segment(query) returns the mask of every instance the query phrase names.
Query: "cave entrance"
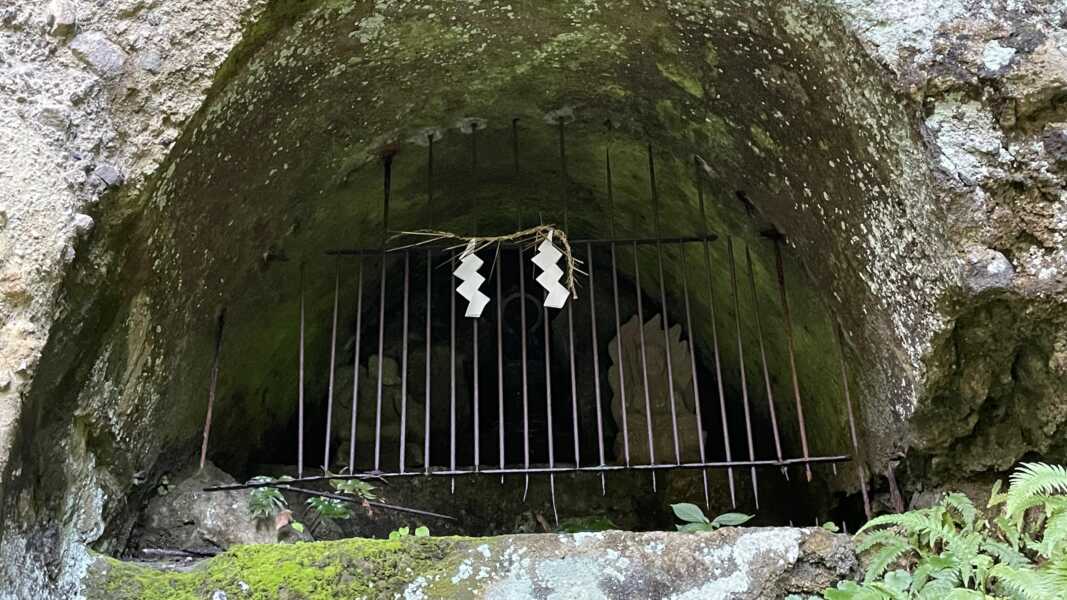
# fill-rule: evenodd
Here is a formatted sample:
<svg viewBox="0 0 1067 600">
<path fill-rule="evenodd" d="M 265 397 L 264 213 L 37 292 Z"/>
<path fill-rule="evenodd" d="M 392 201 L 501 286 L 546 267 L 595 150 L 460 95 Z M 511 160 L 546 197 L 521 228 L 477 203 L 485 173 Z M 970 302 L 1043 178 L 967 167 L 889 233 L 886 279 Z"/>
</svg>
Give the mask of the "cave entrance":
<svg viewBox="0 0 1067 600">
<path fill-rule="evenodd" d="M 532 479 L 546 482 L 551 515 L 558 524 L 557 477 L 573 481 L 580 494 L 608 494 L 610 480 L 636 502 L 678 485 L 713 510 L 750 506 L 768 522 L 810 521 L 817 512 L 791 493 L 819 465 L 833 470 L 850 459 L 853 448 L 813 448 L 809 441 L 797 368 L 794 334 L 782 240 L 774 231 L 764 232 L 757 244 L 719 238 L 706 224 L 703 183 L 698 183 L 701 224 L 696 235 L 664 236 L 661 221 L 672 207 L 657 192 L 654 150 L 647 148 L 647 208 L 623 237 L 616 235 L 614 206 L 609 209 L 609 238 L 583 238 L 571 215 L 580 212 L 568 185 L 565 127 L 559 120 L 560 203 L 555 219 L 539 211 L 538 222 L 553 224 L 556 240 L 537 239 L 562 253 L 560 259 L 538 264 L 539 248 L 483 233 L 475 210 L 461 235 L 434 231 L 434 133 L 409 150 L 426 152 L 426 205 L 406 211 L 423 219 L 422 238 L 400 235 L 388 226 L 395 147 L 382 152 L 381 240 L 372 248 L 331 249 L 314 259 L 333 285 L 305 281 L 305 263 L 286 265 L 299 283 L 299 332 L 292 353 L 300 365 L 292 416 L 267 436 L 269 443 L 251 453 L 241 474 L 252 475 L 249 465 L 293 465 L 287 487 L 355 477 L 405 482 L 420 478 L 447 481 L 447 494 L 455 494 L 457 479 L 480 476 L 520 482 L 524 502 Z M 478 125 L 471 122 L 458 177 L 474 195 L 478 180 Z M 321 331 L 329 346 L 327 365 L 305 362 L 309 319 L 329 322 Z M 574 285 L 561 309 L 546 307 L 553 281 L 574 274 Z M 525 230 L 522 211 L 503 206 L 495 218 L 497 231 Z M 421 492 L 404 496 L 409 504 L 424 505 L 445 490 L 432 482 Z M 610 205 L 614 187 L 610 151 L 605 155 L 603 178 Z M 662 515 L 634 521 L 630 528 L 662 527 Z M 847 395 L 840 399 L 817 399 L 846 413 Z M 462 511 L 489 499 L 473 497 L 459 503 Z M 468 299 L 481 294 L 483 304 L 468 314 Z M 305 305 L 332 307 L 309 317 Z M 456 268 L 468 260 L 477 263 L 464 275 Z M 490 527 L 460 530 L 465 533 L 497 532 Z M 329 298 L 306 299 L 309 288 Z M 770 267 L 759 262 L 761 255 L 771 255 Z M 500 228 L 516 213 L 511 230 Z M 551 274 L 551 264 L 567 270 Z"/>
</svg>

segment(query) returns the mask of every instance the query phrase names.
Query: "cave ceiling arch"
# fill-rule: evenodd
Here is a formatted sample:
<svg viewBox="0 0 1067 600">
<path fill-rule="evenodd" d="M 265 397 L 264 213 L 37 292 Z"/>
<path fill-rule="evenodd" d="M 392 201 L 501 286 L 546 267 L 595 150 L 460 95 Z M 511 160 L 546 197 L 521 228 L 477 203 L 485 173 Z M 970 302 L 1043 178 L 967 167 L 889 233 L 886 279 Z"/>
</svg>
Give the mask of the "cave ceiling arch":
<svg viewBox="0 0 1067 600">
<path fill-rule="evenodd" d="M 698 227 L 697 178 L 707 192 L 708 224 L 718 235 L 743 241 L 755 250 L 761 290 L 774 294 L 773 257 L 760 233 L 775 228 L 786 236 L 798 312 L 812 316 L 798 334 L 798 349 L 812 360 L 804 375 L 805 394 L 815 397 L 841 393 L 830 340 L 834 317 L 843 323 L 872 464 L 881 464 L 899 449 L 922 347 L 912 346 L 940 325 L 931 300 L 952 276 L 940 220 L 918 167 L 924 159 L 908 118 L 875 74 L 877 70 L 829 9 L 804 2 L 631 2 L 418 4 L 413 2 L 282 4 L 226 65 L 207 104 L 186 129 L 149 189 L 130 205 L 109 207 L 69 288 L 111 282 L 93 295 L 89 318 L 72 325 L 41 368 L 64 374 L 34 392 L 41 398 L 65 385 L 67 401 L 41 409 L 55 415 L 76 403 L 88 431 L 124 431 L 106 443 L 115 470 L 149 469 L 165 449 L 191 448 L 200 428 L 216 310 L 227 306 L 227 335 L 242 341 L 223 361 L 224 372 L 242 374 L 238 384 L 224 377 L 219 397 L 232 399 L 221 428 L 267 431 L 293 390 L 294 263 L 307 263 L 311 314 L 328 314 L 332 264 L 319 259 L 325 250 L 381 243 L 381 156 L 392 156 L 393 190 L 390 230 L 426 227 L 426 132 L 437 134 L 435 227 L 462 231 L 476 214 L 482 231 L 499 233 L 559 213 L 557 118 L 566 119 L 571 229 L 591 238 L 609 236 L 603 165 L 605 150 L 614 161 L 619 234 L 648 228 L 647 147 L 652 147 L 664 208 L 664 234 L 690 235 Z M 480 125 L 480 171 L 470 174 L 462 121 L 474 118 Z M 840 412 L 815 420 L 827 424 L 812 443 L 847 443 Z M 313 353 L 325 352 L 326 319 L 309 333 Z M 136 434 L 145 423 L 168 423 L 160 437 Z M 515 174 L 511 132 L 518 123 L 520 172 Z M 117 269 L 96 273 L 92 265 L 117 254 Z M 102 340 L 79 352 L 62 351 L 91 336 Z M 785 364 L 779 347 L 771 360 Z"/>
</svg>

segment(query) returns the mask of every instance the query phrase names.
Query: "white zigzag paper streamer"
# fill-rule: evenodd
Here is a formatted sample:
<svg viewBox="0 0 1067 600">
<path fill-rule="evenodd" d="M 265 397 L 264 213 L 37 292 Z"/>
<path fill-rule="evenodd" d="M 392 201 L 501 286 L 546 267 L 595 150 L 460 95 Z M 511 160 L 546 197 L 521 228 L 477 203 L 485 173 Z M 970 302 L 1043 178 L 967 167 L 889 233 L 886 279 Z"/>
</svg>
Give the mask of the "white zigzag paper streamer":
<svg viewBox="0 0 1067 600">
<path fill-rule="evenodd" d="M 490 299 L 487 295 L 481 292 L 479 288 L 486 279 L 478 271 L 485 263 L 474 253 L 475 241 L 471 240 L 461 256 L 460 264 L 454 272 L 455 277 L 463 282 L 455 289 L 459 294 L 469 301 L 465 314 L 466 317 L 476 318 L 480 316 Z"/>
<path fill-rule="evenodd" d="M 569 295 L 569 290 L 560 283 L 563 272 L 557 263 L 563 254 L 552 243 L 553 232 L 550 230 L 546 238 L 538 247 L 538 251 L 532 259 L 533 263 L 542 269 L 542 273 L 535 279 L 548 293 L 543 306 L 559 309 L 563 307 Z"/>
</svg>

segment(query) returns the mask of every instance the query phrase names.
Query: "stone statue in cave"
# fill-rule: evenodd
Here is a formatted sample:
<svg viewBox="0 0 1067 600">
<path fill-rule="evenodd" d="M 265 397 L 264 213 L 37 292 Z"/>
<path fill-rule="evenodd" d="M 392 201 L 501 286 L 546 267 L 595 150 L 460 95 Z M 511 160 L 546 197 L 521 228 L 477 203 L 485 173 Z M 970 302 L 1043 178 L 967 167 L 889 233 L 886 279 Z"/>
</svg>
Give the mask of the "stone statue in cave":
<svg viewBox="0 0 1067 600">
<path fill-rule="evenodd" d="M 668 377 L 666 343 L 670 345 L 675 410 L 678 432 L 678 444 L 681 462 L 699 462 L 699 426 L 696 415 L 692 386 L 692 371 L 688 343 L 681 340 L 681 326 L 673 325 L 665 341 L 661 315 L 656 315 L 644 325 L 645 351 L 649 405 L 651 416 L 654 456 L 657 464 L 674 463 L 676 459 L 674 444 Z M 613 394 L 611 409 L 618 430 L 614 446 L 616 460 L 621 463 L 625 462 L 623 426 L 623 398 L 619 375 L 622 368 L 625 397 L 625 408 L 631 464 L 651 464 L 648 437 L 649 417 L 646 413 L 645 390 L 645 378 L 642 372 L 640 329 L 641 325 L 636 315 L 621 328 L 616 338 L 610 342 L 609 351 L 612 363 L 608 374 Z M 619 357 L 619 342 L 621 338 L 622 362 Z"/>
<path fill-rule="evenodd" d="M 382 364 L 382 405 L 380 451 L 380 469 L 384 471 L 397 471 L 399 464 L 400 429 L 402 405 L 400 368 L 397 360 L 386 355 Z M 359 469 L 368 470 L 374 467 L 375 430 L 378 390 L 378 355 L 372 355 L 365 365 L 359 365 L 359 381 L 356 438 L 356 464 Z M 335 385 L 332 430 L 336 445 L 331 461 L 335 465 L 348 465 L 351 430 L 352 366 L 339 367 Z M 424 425 L 424 407 L 421 394 L 413 394 L 409 382 L 406 409 L 406 467 L 421 466 Z"/>
</svg>

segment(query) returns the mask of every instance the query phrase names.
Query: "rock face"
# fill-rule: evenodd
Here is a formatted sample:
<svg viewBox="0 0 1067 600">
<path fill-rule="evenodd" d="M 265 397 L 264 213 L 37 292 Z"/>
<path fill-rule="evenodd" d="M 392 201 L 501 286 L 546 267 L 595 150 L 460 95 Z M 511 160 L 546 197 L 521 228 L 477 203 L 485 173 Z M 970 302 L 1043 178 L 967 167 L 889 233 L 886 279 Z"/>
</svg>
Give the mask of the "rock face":
<svg viewBox="0 0 1067 600">
<path fill-rule="evenodd" d="M 203 492 L 204 487 L 237 483 L 232 477 L 208 462 L 202 472 L 198 470 L 178 476 L 179 482 L 165 494 L 153 498 L 145 511 L 137 533 L 131 541 L 132 548 L 173 549 L 208 553 L 226 549 L 237 544 L 274 543 L 278 538 L 273 523 L 257 523 L 248 517 L 248 489 L 222 492 Z"/>
<path fill-rule="evenodd" d="M 522 535 L 491 538 L 432 538 L 399 542 L 356 540 L 302 544 L 286 547 L 246 547 L 209 560 L 186 573 L 164 572 L 101 558 L 91 568 L 85 592 L 88 599 L 128 600 L 153 597 L 161 591 L 198 598 L 221 592 L 231 599 L 261 593 L 297 598 L 313 593 L 338 598 L 362 597 L 444 599 L 481 598 L 507 600 L 546 598 L 630 599 L 635 598 L 746 600 L 763 600 L 815 593 L 857 573 L 857 561 L 849 538 L 818 529 L 767 528 L 763 529 L 728 529 L 706 534 L 600 532 L 562 535 Z M 318 567 L 301 572 L 272 572 L 288 554 L 289 560 Z"/>
</svg>

